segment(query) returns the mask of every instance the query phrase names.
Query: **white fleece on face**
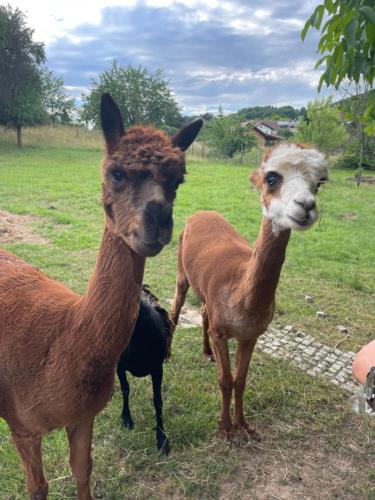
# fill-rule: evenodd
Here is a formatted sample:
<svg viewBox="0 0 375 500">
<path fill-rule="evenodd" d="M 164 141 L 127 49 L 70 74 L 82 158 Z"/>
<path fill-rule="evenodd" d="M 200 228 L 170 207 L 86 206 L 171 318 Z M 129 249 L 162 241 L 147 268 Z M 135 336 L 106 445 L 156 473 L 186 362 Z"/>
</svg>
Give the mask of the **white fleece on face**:
<svg viewBox="0 0 375 500">
<path fill-rule="evenodd" d="M 327 164 L 324 156 L 315 149 L 303 149 L 294 144 L 280 144 L 271 154 L 267 161 L 262 164 L 261 171 L 264 175 L 268 172 L 277 172 L 284 179 L 281 187 L 270 200 L 268 207 L 263 206 L 263 214 L 272 221 L 273 230 L 275 234 L 286 229 L 306 230 L 318 219 L 318 212 L 315 206 L 317 186 L 320 180 L 328 178 Z"/>
</svg>

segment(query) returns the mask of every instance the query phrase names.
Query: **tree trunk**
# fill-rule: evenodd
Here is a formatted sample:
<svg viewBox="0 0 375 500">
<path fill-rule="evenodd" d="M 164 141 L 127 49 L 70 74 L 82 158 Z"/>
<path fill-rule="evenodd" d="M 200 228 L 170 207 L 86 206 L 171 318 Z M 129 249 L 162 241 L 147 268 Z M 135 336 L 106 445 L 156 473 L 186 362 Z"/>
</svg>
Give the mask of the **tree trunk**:
<svg viewBox="0 0 375 500">
<path fill-rule="evenodd" d="M 21 148 L 22 146 L 22 141 L 21 126 L 19 125 L 16 126 L 17 140 L 17 146 Z"/>
<path fill-rule="evenodd" d="M 362 124 L 360 124 L 360 154 L 359 159 L 357 183 L 357 186 L 358 188 L 360 184 L 363 171 L 363 166 L 362 164 L 363 160 L 363 156 L 364 136 L 364 132 Z"/>
</svg>

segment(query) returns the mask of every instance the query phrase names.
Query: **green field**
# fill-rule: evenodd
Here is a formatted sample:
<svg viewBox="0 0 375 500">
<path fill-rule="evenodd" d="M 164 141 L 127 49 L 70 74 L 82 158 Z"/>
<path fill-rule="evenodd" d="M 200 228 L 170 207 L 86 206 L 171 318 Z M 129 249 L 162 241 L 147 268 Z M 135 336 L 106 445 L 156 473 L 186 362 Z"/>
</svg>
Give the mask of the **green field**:
<svg viewBox="0 0 375 500">
<path fill-rule="evenodd" d="M 179 330 L 175 338 L 172 362 L 166 365 L 164 392 L 165 425 L 171 441 L 172 453 L 168 458 L 158 456 L 154 448 L 154 425 L 150 380 L 131 380 L 131 399 L 136 427 L 132 432 L 123 430 L 119 420 L 121 401 L 118 386 L 106 409 L 97 417 L 93 447 L 94 465 L 92 484 L 96 498 L 245 498 L 354 498 L 375 498 L 375 461 L 373 449 L 375 423 L 353 415 L 344 392 L 318 379 L 313 379 L 283 363 L 256 351 L 250 370 L 245 406 L 250 421 L 255 423 L 263 437 L 261 443 L 239 443 L 230 446 L 218 439 L 216 432 L 220 403 L 216 367 L 205 363 L 201 356 L 201 333 L 194 329 Z M 293 326 L 332 346 L 338 343 L 343 350 L 356 350 L 375 336 L 374 294 L 375 290 L 375 185 L 362 184 L 358 189 L 347 171 L 331 171 L 331 180 L 318 197 L 323 216 L 313 229 L 305 233 L 294 233 L 290 241 L 277 295 L 276 324 Z M 4 246 L 76 291 L 84 292 L 93 267 L 102 232 L 103 216 L 100 201 L 99 167 L 102 155 L 98 140 L 77 141 L 74 145 L 47 138 L 38 145 L 28 145 L 20 152 L 4 137 L 0 141 L 0 210 L 37 216 L 30 224 L 34 232 L 48 240 L 48 244 L 15 243 Z M 173 296 L 176 264 L 177 238 L 187 216 L 200 209 L 218 209 L 251 243 L 256 239 L 261 217 L 259 197 L 247 180 L 249 172 L 255 165 L 237 166 L 189 158 L 186 182 L 179 190 L 174 210 L 175 226 L 173 241 L 158 257 L 148 260 L 145 280 L 163 301 Z M 57 432 L 45 439 L 44 460 L 52 498 L 75 498 L 75 485 L 69 474 L 64 432 Z M 0 499 L 25 498 L 24 477 L 5 424 L 0 419 Z M 347 325 L 349 333 L 345 339 L 337 329 L 337 325 Z M 316 320 L 316 310 L 323 310 L 327 315 L 324 320 Z M 313 295 L 313 304 L 306 304 L 305 294 Z M 190 303 L 197 304 L 195 297 L 189 295 Z"/>
</svg>

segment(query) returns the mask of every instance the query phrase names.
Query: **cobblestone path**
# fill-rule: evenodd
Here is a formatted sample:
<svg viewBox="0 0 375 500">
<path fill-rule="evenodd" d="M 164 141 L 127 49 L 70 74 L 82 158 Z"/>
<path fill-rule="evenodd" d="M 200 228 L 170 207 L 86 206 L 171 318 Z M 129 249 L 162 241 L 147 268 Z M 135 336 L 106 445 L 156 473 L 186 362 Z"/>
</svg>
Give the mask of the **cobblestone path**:
<svg viewBox="0 0 375 500">
<path fill-rule="evenodd" d="M 258 339 L 257 348 L 273 357 L 289 360 L 291 364 L 302 370 L 312 376 L 321 376 L 327 379 L 331 382 L 350 392 L 354 393 L 359 386 L 352 377 L 351 372 L 351 367 L 355 352 L 346 352 L 339 349 L 330 347 L 317 341 L 311 336 L 300 331 L 295 330 L 292 326 L 283 327 L 279 329 L 271 325 L 265 334 Z M 184 306 L 181 311 L 180 320 L 180 325 L 185 328 L 196 326 L 201 326 L 201 317 L 198 309 L 190 307 Z"/>
</svg>

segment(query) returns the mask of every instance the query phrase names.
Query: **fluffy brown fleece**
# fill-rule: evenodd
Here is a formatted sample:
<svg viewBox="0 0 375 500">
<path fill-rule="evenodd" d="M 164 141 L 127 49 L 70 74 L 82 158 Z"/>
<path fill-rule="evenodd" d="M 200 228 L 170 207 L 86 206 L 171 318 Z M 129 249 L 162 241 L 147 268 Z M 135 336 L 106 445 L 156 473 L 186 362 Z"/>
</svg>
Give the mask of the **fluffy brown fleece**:
<svg viewBox="0 0 375 500">
<path fill-rule="evenodd" d="M 112 392 L 116 362 L 128 343 L 137 317 L 146 255 L 154 255 L 169 241 L 172 229 L 172 202 L 185 169 L 184 156 L 179 146 L 187 134 L 193 140 L 200 127 L 195 124 L 193 135 L 187 125 L 172 141 L 162 133 L 150 128 L 134 128 L 124 135 L 120 112 L 109 95 L 103 95 L 101 109 L 102 125 L 108 150 L 103 163 L 103 200 L 107 206 L 104 232 L 94 272 L 85 295 L 78 295 L 6 251 L 0 251 L 0 416 L 6 420 L 26 471 L 28 488 L 31 498 L 41 500 L 47 498 L 48 486 L 43 473 L 41 453 L 41 436 L 57 428 L 66 427 L 70 448 L 70 464 L 77 483 L 79 500 L 90 500 L 91 445 L 94 417 L 106 404 Z M 140 175 L 138 179 L 122 178 L 118 171 Z M 133 231 L 138 231 L 146 241 L 139 241 Z M 142 172 L 146 167 L 149 171 L 145 179 Z M 163 242 L 159 241 L 163 230 Z M 153 199 L 156 191 L 159 198 Z"/>
</svg>

